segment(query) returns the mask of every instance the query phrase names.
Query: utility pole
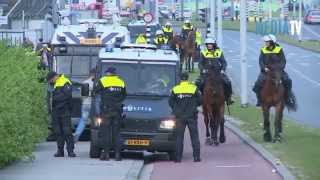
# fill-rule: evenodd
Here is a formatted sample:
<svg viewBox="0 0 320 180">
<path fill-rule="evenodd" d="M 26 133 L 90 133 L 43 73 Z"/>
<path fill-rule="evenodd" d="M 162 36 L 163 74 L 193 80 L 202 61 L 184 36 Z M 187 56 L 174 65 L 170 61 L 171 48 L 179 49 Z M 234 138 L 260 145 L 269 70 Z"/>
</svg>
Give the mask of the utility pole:
<svg viewBox="0 0 320 180">
<path fill-rule="evenodd" d="M 215 18 L 216 10 L 215 6 L 216 8 L 215 3 L 217 1 L 213 0 L 209 0 L 210 4 L 210 34 L 214 36 L 215 37 L 216 37 L 215 28 Z"/>
<path fill-rule="evenodd" d="M 154 0 L 155 2 L 155 10 L 154 14 L 155 18 L 154 16 L 155 20 L 156 21 L 154 22 L 159 23 L 159 9 L 158 4 L 159 6 L 158 1 L 159 0 Z"/>
<path fill-rule="evenodd" d="M 269 0 L 269 19 L 271 22 L 272 16 L 272 0 Z"/>
<path fill-rule="evenodd" d="M 196 14 L 196 20 L 199 20 L 199 0 L 196 0 L 195 3 L 196 11 L 195 16 Z"/>
<path fill-rule="evenodd" d="M 181 0 L 181 17 L 184 21 L 184 0 Z"/>
<path fill-rule="evenodd" d="M 296 19 L 296 5 L 295 1 L 291 4 L 293 4 L 293 19 Z"/>
<path fill-rule="evenodd" d="M 241 74 L 241 107 L 247 107 L 248 103 L 248 91 L 247 68 L 247 29 L 246 10 L 246 0 L 240 0 L 240 54 Z"/>
<path fill-rule="evenodd" d="M 217 0 L 217 14 L 218 18 L 217 25 L 218 32 L 217 39 L 218 44 L 220 48 L 223 48 L 223 40 L 222 25 L 222 0 Z"/>
<path fill-rule="evenodd" d="M 304 0 L 299 0 L 299 21 L 298 22 L 300 25 L 301 30 L 300 31 L 299 38 L 298 36 L 300 43 L 302 40 L 302 34 L 303 30 L 302 15 L 302 1 Z"/>
</svg>

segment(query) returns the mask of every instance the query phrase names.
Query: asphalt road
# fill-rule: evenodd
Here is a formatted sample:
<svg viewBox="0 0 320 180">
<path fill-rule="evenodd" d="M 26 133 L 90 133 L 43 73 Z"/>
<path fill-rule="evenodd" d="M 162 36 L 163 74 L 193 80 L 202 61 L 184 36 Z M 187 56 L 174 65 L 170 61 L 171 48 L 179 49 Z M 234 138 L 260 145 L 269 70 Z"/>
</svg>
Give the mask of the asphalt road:
<svg viewBox="0 0 320 180">
<path fill-rule="evenodd" d="M 303 24 L 303 29 L 302 36 L 303 34 L 303 39 L 308 40 L 320 40 L 320 24 L 310 24 L 312 25 L 307 24 Z"/>
<path fill-rule="evenodd" d="M 273 171 L 273 167 L 267 162 L 256 152 L 247 145 L 238 137 L 229 130 L 226 131 L 226 136 L 227 140 L 225 144 L 222 144 L 217 147 L 213 146 L 208 146 L 204 144 L 205 136 L 205 127 L 201 116 L 198 122 L 201 144 L 201 154 L 202 162 L 198 163 L 193 163 L 193 157 L 190 139 L 187 129 L 185 134 L 184 155 L 181 163 L 176 163 L 165 160 L 158 160 L 153 163 L 151 169 L 149 168 L 147 173 L 143 173 L 145 176 L 150 177 L 150 180 L 162 180 L 166 179 L 183 180 L 210 180 L 214 179 L 225 180 L 232 180 L 243 179 L 249 180 L 253 179 L 266 180 L 278 180 L 282 179 L 280 175 Z M 146 180 L 149 178 L 142 178 L 142 180 Z"/>
</svg>

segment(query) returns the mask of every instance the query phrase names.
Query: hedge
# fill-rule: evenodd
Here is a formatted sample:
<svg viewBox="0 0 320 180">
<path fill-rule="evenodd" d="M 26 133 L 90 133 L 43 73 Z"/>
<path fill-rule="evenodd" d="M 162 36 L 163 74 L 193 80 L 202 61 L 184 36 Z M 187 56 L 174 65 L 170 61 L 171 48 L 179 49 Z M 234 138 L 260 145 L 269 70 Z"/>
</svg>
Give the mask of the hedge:
<svg viewBox="0 0 320 180">
<path fill-rule="evenodd" d="M 37 67 L 37 58 L 35 55 L 20 47 L 8 47 L 3 43 L 0 42 L 0 168 L 5 166 L 15 161 L 32 156 L 32 152 L 36 144 L 42 141 L 48 135 L 47 122 L 48 117 L 45 103 L 46 91 L 46 85 L 38 82 L 39 74 Z"/>
</svg>

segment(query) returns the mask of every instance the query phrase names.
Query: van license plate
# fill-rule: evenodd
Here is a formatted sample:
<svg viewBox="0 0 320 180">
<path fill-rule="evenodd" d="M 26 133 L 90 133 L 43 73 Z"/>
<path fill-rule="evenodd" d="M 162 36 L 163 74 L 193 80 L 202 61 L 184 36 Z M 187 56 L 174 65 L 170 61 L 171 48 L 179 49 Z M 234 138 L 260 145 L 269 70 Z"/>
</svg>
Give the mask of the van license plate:
<svg viewBox="0 0 320 180">
<path fill-rule="evenodd" d="M 149 146 L 150 144 L 150 140 L 142 140 L 134 139 L 130 139 L 126 141 L 127 146 L 128 145 L 139 146 Z"/>
</svg>

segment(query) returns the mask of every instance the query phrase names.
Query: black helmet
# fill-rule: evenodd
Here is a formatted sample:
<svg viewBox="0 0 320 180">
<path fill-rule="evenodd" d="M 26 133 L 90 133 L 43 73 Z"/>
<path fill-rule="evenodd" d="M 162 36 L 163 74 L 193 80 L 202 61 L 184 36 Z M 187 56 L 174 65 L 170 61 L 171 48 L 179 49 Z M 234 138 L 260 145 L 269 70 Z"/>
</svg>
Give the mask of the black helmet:
<svg viewBox="0 0 320 180">
<path fill-rule="evenodd" d="M 59 74 L 55 73 L 57 72 L 51 71 L 47 74 L 46 80 L 49 81 L 57 75 Z"/>
<path fill-rule="evenodd" d="M 180 76 L 181 80 L 188 80 L 189 76 L 190 75 L 186 72 L 182 72 Z"/>
</svg>

